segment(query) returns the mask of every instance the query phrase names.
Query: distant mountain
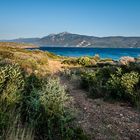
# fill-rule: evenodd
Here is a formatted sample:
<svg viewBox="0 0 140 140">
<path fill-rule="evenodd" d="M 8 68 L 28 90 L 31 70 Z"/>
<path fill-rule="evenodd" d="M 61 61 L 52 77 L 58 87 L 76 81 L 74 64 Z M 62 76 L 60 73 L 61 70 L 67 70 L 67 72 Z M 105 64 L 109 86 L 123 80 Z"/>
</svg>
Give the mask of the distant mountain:
<svg viewBox="0 0 140 140">
<path fill-rule="evenodd" d="M 131 48 L 129 47 L 135 48 L 139 47 L 140 49 L 140 37 L 126 37 L 120 36 L 104 37 L 100 37 L 90 36 L 75 34 L 70 33 L 66 32 L 61 32 L 63 33 L 55 34 L 51 34 L 42 38 L 22 38 L 13 40 L 9 40 L 13 42 L 31 43 L 36 44 L 34 45 L 45 46 L 50 46 L 73 47 L 94 47 L 103 48 L 107 47 L 116 48 Z"/>
</svg>

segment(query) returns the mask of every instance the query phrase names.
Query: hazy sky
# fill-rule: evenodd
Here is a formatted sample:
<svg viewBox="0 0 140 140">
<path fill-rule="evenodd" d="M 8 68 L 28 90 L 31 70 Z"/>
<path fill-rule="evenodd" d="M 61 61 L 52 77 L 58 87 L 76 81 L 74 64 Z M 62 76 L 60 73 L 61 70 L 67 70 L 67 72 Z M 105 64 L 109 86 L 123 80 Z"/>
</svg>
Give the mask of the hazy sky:
<svg viewBox="0 0 140 140">
<path fill-rule="evenodd" d="M 140 36 L 140 0 L 0 0 L 0 39 L 7 39 L 23 37 L 40 37 L 45 36 L 51 33 L 56 33 L 65 31 L 82 34 L 97 36 L 118 36 L 122 35 L 127 36 Z"/>
</svg>

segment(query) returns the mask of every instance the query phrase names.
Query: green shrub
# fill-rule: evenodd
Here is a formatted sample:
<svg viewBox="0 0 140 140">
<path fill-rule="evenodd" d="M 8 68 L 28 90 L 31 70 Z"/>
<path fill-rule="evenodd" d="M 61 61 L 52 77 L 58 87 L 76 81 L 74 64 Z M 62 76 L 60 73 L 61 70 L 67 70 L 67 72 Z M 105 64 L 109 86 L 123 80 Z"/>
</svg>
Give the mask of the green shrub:
<svg viewBox="0 0 140 140">
<path fill-rule="evenodd" d="M 42 129 L 43 133 L 46 134 L 44 133 L 48 134 L 46 138 L 46 136 L 43 137 L 46 139 L 57 139 L 58 136 L 53 132 L 55 131 L 59 136 L 63 138 L 66 137 L 68 129 L 70 129 L 69 123 L 72 118 L 71 118 L 69 113 L 67 111 L 66 113 L 65 105 L 67 100 L 68 102 L 69 98 L 67 94 L 66 95 L 65 89 L 64 87 L 60 85 L 60 83 L 58 79 L 54 79 L 50 78 L 52 79 L 48 79 L 47 84 L 43 86 L 42 90 L 39 91 L 39 97 L 40 103 L 44 111 L 44 114 L 42 114 L 40 119 L 39 120 L 40 124 L 37 125 L 41 127 L 44 126 L 44 129 Z M 44 125 L 45 123 L 45 127 Z"/>
<path fill-rule="evenodd" d="M 103 97 L 105 99 L 112 99 L 124 101 L 129 102 L 136 105 L 139 101 L 140 103 L 140 95 L 139 91 L 140 85 L 140 77 L 139 73 L 134 71 L 126 72 L 127 71 L 123 68 L 121 68 L 114 66 L 109 66 L 101 68 L 97 68 L 94 70 L 89 71 L 85 72 L 82 72 L 81 77 L 81 82 L 82 80 L 81 86 L 89 91 L 90 96 L 94 98 L 99 98 Z"/>
<path fill-rule="evenodd" d="M 64 59 L 62 62 L 62 64 L 74 65 L 78 65 L 78 59 L 76 58 L 67 58 L 69 59 Z"/>
<path fill-rule="evenodd" d="M 93 58 L 91 57 L 86 57 L 72 58 L 68 58 L 62 61 L 62 64 L 75 65 L 81 65 L 86 67 L 90 67 L 95 66 L 98 60 L 97 61 L 98 57 L 97 59 L 95 55 L 95 59 L 93 56 Z"/>
<path fill-rule="evenodd" d="M 111 97 L 122 100 L 129 100 L 131 102 L 135 102 L 135 100 L 139 95 L 139 93 L 138 93 L 136 88 L 135 88 L 139 81 L 139 79 L 140 75 L 136 72 L 131 71 L 130 73 L 126 73 L 122 74 L 122 69 L 117 69 L 119 70 L 115 73 L 117 74 L 111 74 L 111 78 L 109 78 L 109 79 L 106 86 Z"/>
<path fill-rule="evenodd" d="M 78 63 L 81 65 L 86 66 L 90 65 L 90 58 L 88 57 L 81 57 L 78 59 Z"/>
<path fill-rule="evenodd" d="M 81 78 L 82 83 L 81 85 L 82 87 L 87 89 L 92 97 L 95 98 L 103 97 L 104 95 L 103 88 L 104 90 L 103 84 L 103 80 L 100 74 L 100 72 L 101 71 L 97 70 L 95 71 L 94 71 L 82 73 Z"/>
<path fill-rule="evenodd" d="M 90 57 L 81 57 L 78 59 L 78 63 L 81 65 L 86 66 L 92 66 L 96 65 L 96 61 L 93 59 L 88 58 Z"/>
<path fill-rule="evenodd" d="M 25 88 L 23 93 L 22 104 L 21 115 L 22 113 L 22 120 L 25 124 L 29 124 L 34 128 L 35 134 L 36 139 L 45 139 L 49 140 L 58 139 L 67 139 L 71 140 L 77 138 L 77 140 L 80 136 L 75 133 L 77 133 L 75 128 L 73 128 L 73 119 L 74 119 L 70 112 L 66 106 L 66 104 L 70 99 L 68 95 L 66 94 L 65 87 L 61 86 L 60 83 L 59 79 L 54 78 L 40 79 L 34 75 L 30 75 L 26 80 Z"/>
<path fill-rule="evenodd" d="M 109 95 L 108 94 L 109 98 L 120 99 L 124 98 L 123 97 L 123 91 L 121 85 L 121 81 L 122 69 L 118 68 L 117 72 L 114 74 L 110 74 L 111 77 L 109 78 L 106 84 L 107 93 L 108 91 Z"/>
<path fill-rule="evenodd" d="M 44 107 L 47 113 L 51 116 L 58 115 L 62 115 L 64 110 L 64 106 L 66 102 L 69 98 L 67 94 L 65 92 L 65 88 L 62 86 L 60 86 L 60 81 L 57 79 L 48 79 L 47 83 L 40 92 L 39 95 L 40 93 L 40 101 L 41 103 Z"/>
<path fill-rule="evenodd" d="M 115 65 L 116 64 L 115 61 L 111 60 L 113 59 L 107 58 L 105 59 L 100 59 L 97 64 L 98 67 L 111 66 Z"/>
<path fill-rule="evenodd" d="M 23 88 L 24 84 L 24 80 L 21 70 L 19 66 L 15 64 L 16 65 L 9 65 L 2 67 L 0 67 L 0 86 L 1 96 L 1 100 L 5 100 L 8 103 L 13 103 L 18 102 L 18 101 L 20 98 L 20 93 Z"/>
<path fill-rule="evenodd" d="M 38 91 L 41 90 L 43 85 L 41 79 L 37 78 L 36 75 L 32 74 L 25 79 L 25 84 L 24 89 L 22 93 L 21 108 L 21 112 L 22 116 L 21 116 L 23 124 L 24 123 L 28 123 L 32 125 L 35 125 L 37 121 L 38 117 L 40 114 L 40 106 L 41 106 L 40 104 Z"/>
<path fill-rule="evenodd" d="M 135 71 L 138 72 L 140 75 L 140 63 L 131 63 L 133 62 L 129 63 L 129 65 L 124 66 L 126 65 L 122 66 L 122 68 L 127 72 Z"/>
<path fill-rule="evenodd" d="M 16 118 L 16 114 L 18 114 L 18 113 L 17 109 L 14 108 L 16 107 L 12 105 L 12 106 L 7 105 L 5 102 L 0 102 L 0 139 L 3 139 L 1 140 L 5 139 L 5 138 L 7 135 L 7 130 L 8 132 L 10 127 L 11 129 L 11 126 L 15 120 Z"/>
<path fill-rule="evenodd" d="M 89 91 L 90 95 L 91 96 L 95 98 L 104 97 L 106 96 L 106 92 L 105 94 L 106 88 L 106 83 L 110 77 L 110 74 L 114 74 L 116 71 L 116 67 L 105 66 L 107 67 L 99 68 L 95 68 L 95 70 L 85 71 L 87 72 L 82 72 L 81 77 L 82 84 L 81 82 L 81 84 L 82 88 L 86 88 Z"/>
<path fill-rule="evenodd" d="M 134 90 L 135 86 L 139 81 L 139 76 L 140 76 L 137 72 L 133 72 L 133 71 L 129 73 L 125 73 L 121 78 L 121 83 L 122 87 L 126 88 L 125 89 L 125 92 L 129 94 L 134 96 L 136 93 Z"/>
<path fill-rule="evenodd" d="M 7 129 L 8 129 L 11 124 L 14 120 L 16 113 L 18 113 L 18 109 L 17 104 L 18 106 L 21 98 L 21 92 L 23 89 L 24 84 L 24 80 L 22 72 L 19 66 L 15 64 L 13 65 L 6 65 L 0 66 L 0 137 L 5 137 Z"/>
</svg>

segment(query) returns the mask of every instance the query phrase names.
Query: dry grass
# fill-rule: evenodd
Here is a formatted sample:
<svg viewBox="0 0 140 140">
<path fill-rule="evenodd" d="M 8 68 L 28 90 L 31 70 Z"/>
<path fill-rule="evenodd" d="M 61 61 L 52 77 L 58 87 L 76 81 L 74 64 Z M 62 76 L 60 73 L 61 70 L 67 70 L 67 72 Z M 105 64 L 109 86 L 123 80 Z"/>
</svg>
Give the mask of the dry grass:
<svg viewBox="0 0 140 140">
<path fill-rule="evenodd" d="M 1 63 L 7 62 L 18 63 L 25 71 L 26 72 L 29 74 L 34 73 L 42 75 L 42 74 L 44 75 L 48 73 L 49 72 L 48 61 L 49 58 L 45 52 L 39 51 L 32 51 L 18 48 L 8 47 L 1 47 L 0 45 L 0 57 Z"/>
<path fill-rule="evenodd" d="M 32 44 L 26 43 L 22 43 L 8 42 L 0 42 L 0 46 L 2 47 L 6 47 L 19 48 L 37 48 L 37 46 Z"/>
<path fill-rule="evenodd" d="M 62 65 L 60 61 L 54 60 L 49 60 L 48 63 L 49 61 L 48 65 L 49 63 L 49 69 L 52 74 L 57 73 L 62 70 Z"/>
</svg>

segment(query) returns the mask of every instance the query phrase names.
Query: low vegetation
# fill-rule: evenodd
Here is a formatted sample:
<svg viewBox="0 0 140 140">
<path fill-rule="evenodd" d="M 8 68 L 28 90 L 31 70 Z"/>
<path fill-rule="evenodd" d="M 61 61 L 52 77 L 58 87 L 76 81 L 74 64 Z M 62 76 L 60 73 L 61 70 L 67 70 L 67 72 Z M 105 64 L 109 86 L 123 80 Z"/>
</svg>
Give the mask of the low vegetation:
<svg viewBox="0 0 140 140">
<path fill-rule="evenodd" d="M 12 47 L 10 45 L 6 47 L 0 46 L 0 139 L 5 140 L 12 140 L 16 139 L 23 140 L 88 140 L 90 138 L 75 118 L 76 117 L 75 110 L 71 107 L 74 99 L 70 96 L 68 87 L 62 85 L 63 78 L 76 83 L 75 87 L 80 85 L 80 89 L 87 92 L 88 96 L 94 99 L 101 98 L 106 101 L 121 102 L 127 103 L 134 107 L 140 107 L 140 66 L 139 59 L 131 59 L 127 57 L 127 62 L 124 58 L 117 62 L 110 59 L 102 59 L 97 55 L 90 57 L 69 58 L 58 56 L 52 53 L 35 50 L 28 50 Z M 52 64 L 58 64 L 55 62 L 59 62 L 60 66 L 65 66 L 63 71 L 61 71 L 61 75 L 56 74 L 52 75 L 50 71 L 50 67 L 49 62 L 56 61 Z M 82 109 L 86 111 L 87 107 Z M 84 100 L 84 106 L 86 101 Z M 66 67 L 71 66 L 73 67 Z"/>
<path fill-rule="evenodd" d="M 51 140 L 52 139 L 83 139 L 79 137 L 86 137 L 80 129 L 73 127 L 73 119 L 74 119 L 66 105 L 70 102 L 70 98 L 66 92 L 65 87 L 61 86 L 58 78 L 52 78 L 46 77 L 40 79 L 34 75 L 26 76 L 18 65 L 5 64 L 0 66 L 0 89 L 1 93 L 0 100 L 0 138 L 8 140 L 10 138 L 14 139 L 22 137 L 21 139 L 29 140 L 32 139 L 36 139 L 40 140 L 45 139 Z"/>
<path fill-rule="evenodd" d="M 78 65 L 86 67 L 94 67 L 101 66 L 110 65 L 114 65 L 115 63 L 116 62 L 111 59 L 102 59 L 98 56 L 100 55 L 96 55 L 92 57 L 90 57 L 86 56 L 77 58 L 68 58 L 63 60 L 62 63 L 63 64 L 74 65 Z"/>
<path fill-rule="evenodd" d="M 27 50 L 19 48 L 11 47 L 6 47 L 0 46 L 0 58 L 1 62 L 0 63 L 5 63 L 5 62 L 10 64 L 14 63 L 18 63 L 24 70 L 27 74 L 32 74 L 32 73 L 40 75 L 38 76 L 43 76 L 49 73 L 48 60 L 49 59 L 59 59 L 62 57 L 52 54 L 54 53 L 45 52 L 41 51 L 36 49 L 37 50 Z M 13 43 L 10 45 L 13 46 Z"/>
<path fill-rule="evenodd" d="M 0 47 L 0 139 L 5 140 L 12 140 L 16 139 L 23 140 L 54 140 L 56 139 L 61 140 L 66 139 L 71 140 L 75 139 L 84 140 L 88 139 L 81 128 L 74 122 L 75 118 L 72 110 L 67 106 L 71 102 L 71 98 L 67 93 L 66 88 L 60 84 L 59 78 L 50 76 L 49 71 L 48 63 L 48 59 L 55 59 L 60 58 L 53 54 L 36 50 L 34 51 L 25 50 L 17 48 L 13 48 L 9 47 L 5 48 Z M 48 72 L 42 75 L 41 67 Z"/>
<path fill-rule="evenodd" d="M 140 84 L 139 86 L 140 80 L 140 75 L 139 66 L 137 63 L 137 67 L 134 67 L 130 69 L 130 65 L 128 66 L 105 66 L 101 68 L 95 67 L 97 68 L 91 69 L 85 69 L 87 68 L 81 69 L 65 70 L 65 75 L 69 78 L 77 77 L 78 78 L 82 88 L 87 90 L 89 92 L 89 96 L 95 99 L 96 98 L 103 98 L 106 100 L 110 99 L 115 101 L 123 101 L 129 103 L 130 103 L 135 106 L 139 107 L 140 103 Z"/>
<path fill-rule="evenodd" d="M 38 46 L 28 43 L 22 43 L 8 42 L 0 42 L 0 47 L 5 47 L 3 48 L 7 47 L 11 47 L 10 48 L 12 47 L 13 48 L 37 48 Z"/>
</svg>

